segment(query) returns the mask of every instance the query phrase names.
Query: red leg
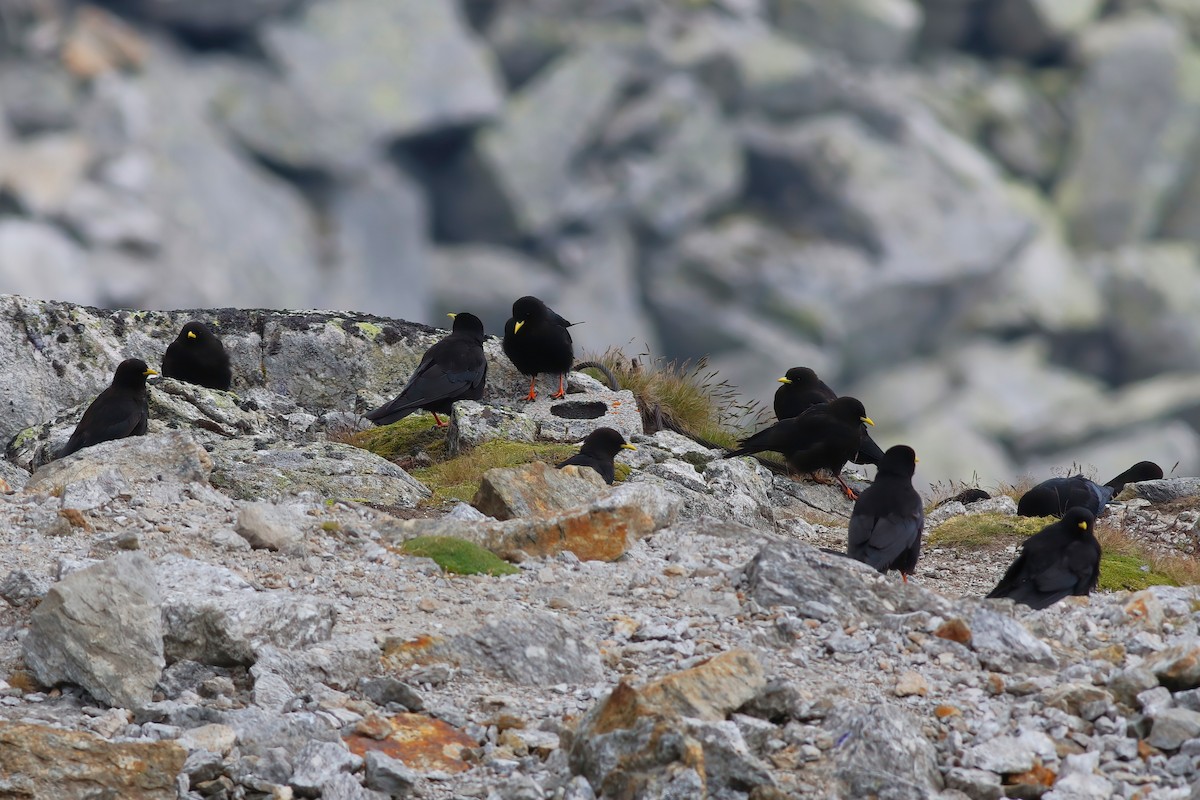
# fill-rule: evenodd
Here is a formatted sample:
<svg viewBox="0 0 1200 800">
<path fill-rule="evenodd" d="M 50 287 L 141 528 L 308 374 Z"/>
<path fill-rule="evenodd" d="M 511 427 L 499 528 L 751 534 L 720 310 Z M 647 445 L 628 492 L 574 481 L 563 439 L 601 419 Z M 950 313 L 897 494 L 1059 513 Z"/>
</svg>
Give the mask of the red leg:
<svg viewBox="0 0 1200 800">
<path fill-rule="evenodd" d="M 835 477 L 843 489 L 847 497 L 851 500 L 857 500 L 858 496 L 854 490 L 846 484 L 839 474 L 835 476 Z"/>
<path fill-rule="evenodd" d="M 901 574 L 902 576 L 902 582 L 907 585 L 907 574 L 902 572 Z"/>
<path fill-rule="evenodd" d="M 550 396 L 554 399 L 561 399 L 565 397 L 564 380 L 564 375 L 560 373 L 559 378 L 559 383 L 557 392 Z"/>
<path fill-rule="evenodd" d="M 437 412 L 432 412 L 435 420 L 436 427 L 441 428 L 450 426 L 448 422 L 443 422 L 438 416 Z"/>
<path fill-rule="evenodd" d="M 531 377 L 531 381 L 529 390 L 528 394 L 525 399 L 528 401 L 532 401 L 536 400 L 537 394 L 535 386 L 536 386 L 536 374 Z"/>
</svg>

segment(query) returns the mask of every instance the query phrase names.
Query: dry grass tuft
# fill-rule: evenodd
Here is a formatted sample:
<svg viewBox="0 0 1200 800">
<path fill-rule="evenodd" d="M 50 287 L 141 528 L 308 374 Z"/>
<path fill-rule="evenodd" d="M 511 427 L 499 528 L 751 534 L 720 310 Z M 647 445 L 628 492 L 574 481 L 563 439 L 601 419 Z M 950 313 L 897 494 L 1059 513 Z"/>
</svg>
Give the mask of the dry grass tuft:
<svg viewBox="0 0 1200 800">
<path fill-rule="evenodd" d="M 1101 588 L 1138 590 L 1151 585 L 1200 585 L 1200 562 L 1189 556 L 1164 554 L 1148 548 L 1115 524 L 1104 522 L 1097 525 L 1096 535 L 1101 544 L 1104 555 L 1101 572 Z M 1131 585 L 1106 586 L 1104 563 L 1112 558 L 1114 566 L 1123 565 L 1118 582 L 1115 568 L 1112 582 Z"/>
</svg>

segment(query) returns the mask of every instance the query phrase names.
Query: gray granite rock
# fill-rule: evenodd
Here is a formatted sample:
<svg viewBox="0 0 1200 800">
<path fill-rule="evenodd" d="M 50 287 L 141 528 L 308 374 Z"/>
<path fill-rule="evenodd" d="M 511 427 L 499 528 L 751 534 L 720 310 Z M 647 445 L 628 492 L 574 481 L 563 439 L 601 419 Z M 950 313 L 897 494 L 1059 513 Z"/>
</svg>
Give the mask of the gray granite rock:
<svg viewBox="0 0 1200 800">
<path fill-rule="evenodd" d="M 281 676 L 296 693 L 308 692 L 314 684 L 320 683 L 335 689 L 347 689 L 358 685 L 360 676 L 371 674 L 379 667 L 380 650 L 373 635 L 360 633 L 331 636 L 328 640 L 315 642 L 303 648 L 285 649 L 271 645 L 257 647 L 255 663 L 250 672 L 257 679 L 268 672 Z"/>
<path fill-rule="evenodd" d="M 65 683 L 78 684 L 106 705 L 136 709 L 149 702 L 164 666 L 163 627 L 160 593 L 155 580 L 154 564 L 141 553 L 124 553 L 66 577 L 52 588 L 30 616 L 30 631 L 23 641 L 24 659 L 42 684 L 50 686 Z"/>
<path fill-rule="evenodd" d="M 980 607 L 972 616 L 969 624 L 971 631 L 971 645 L 984 665 L 991 669 L 1010 671 L 1021 670 L 1027 663 L 1053 667 L 1058 663 L 1048 645 L 1034 635 L 1019 621 L 1010 616 Z"/>
<path fill-rule="evenodd" d="M 353 773 L 362 767 L 364 759 L 352 753 L 343 742 L 311 741 L 304 745 L 294 757 L 294 770 L 289 783 L 298 792 L 305 795 L 312 795 L 321 791 L 323 785 L 338 773 Z"/>
<path fill-rule="evenodd" d="M 595 645 L 585 630 L 563 616 L 549 613 L 538 613 L 528 618 L 490 618 L 482 627 L 454 638 L 446 644 L 446 653 L 483 671 L 522 685 L 546 685 L 559 683 L 590 684 L 602 676 L 601 662 Z"/>
<path fill-rule="evenodd" d="M 924 798 L 943 788 L 943 779 L 937 768 L 936 750 L 921 734 L 919 722 L 906 710 L 883 705 L 874 708 L 850 707 L 839 714 L 833 726 L 834 734 L 842 743 L 834 755 L 838 784 L 848 796 L 886 795 L 898 798 Z"/>
<path fill-rule="evenodd" d="M 235 529 L 252 547 L 272 550 L 297 551 L 304 537 L 304 530 L 312 519 L 305 516 L 303 508 L 283 506 L 271 503 L 255 502 L 242 507 L 238 513 Z"/>
<path fill-rule="evenodd" d="M 770 7 L 774 21 L 780 29 L 798 38 L 844 53 L 848 58 L 869 63 L 892 63 L 904 59 L 915 40 L 923 21 L 922 6 L 911 0 L 790 0 L 771 0 Z"/>
</svg>

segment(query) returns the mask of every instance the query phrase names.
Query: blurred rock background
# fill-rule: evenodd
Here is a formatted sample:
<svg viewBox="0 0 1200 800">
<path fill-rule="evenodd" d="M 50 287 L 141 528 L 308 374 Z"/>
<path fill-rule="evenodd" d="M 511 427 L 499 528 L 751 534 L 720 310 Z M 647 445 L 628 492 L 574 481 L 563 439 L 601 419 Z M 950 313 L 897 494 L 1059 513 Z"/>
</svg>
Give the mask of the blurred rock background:
<svg viewBox="0 0 1200 800">
<path fill-rule="evenodd" d="M 515 296 L 536 293 L 573 321 L 579 348 L 710 360 L 745 396 L 768 401 L 786 367 L 811 364 L 837 389 L 864 398 L 883 444 L 905 441 L 917 447 L 925 480 L 1008 481 L 1077 464 L 1105 479 L 1145 457 L 1185 475 L 1200 472 L 1200 8 L 1195 0 L 390 0 L 0 0 L 0 291 L 105 306 L 168 308 L 217 306 L 352 309 L 435 323 L 446 310 L 472 309 L 497 333 Z"/>
</svg>

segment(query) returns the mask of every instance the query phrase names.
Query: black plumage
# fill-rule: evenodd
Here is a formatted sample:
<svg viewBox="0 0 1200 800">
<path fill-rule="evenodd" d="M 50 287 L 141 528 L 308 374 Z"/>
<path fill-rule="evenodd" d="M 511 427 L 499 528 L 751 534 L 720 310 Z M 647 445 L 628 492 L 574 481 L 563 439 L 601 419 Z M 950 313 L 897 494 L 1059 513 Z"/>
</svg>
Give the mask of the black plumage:
<svg viewBox="0 0 1200 800">
<path fill-rule="evenodd" d="M 1019 555 L 996 586 L 986 597 L 993 598 L 1006 597 L 1035 609 L 1043 609 L 1069 595 L 1087 596 L 1098 584 L 1101 547 L 1094 534 L 1095 515 L 1086 508 L 1075 507 L 1068 510 L 1061 520 L 1047 526 L 1024 542 Z"/>
<path fill-rule="evenodd" d="M 730 457 L 768 451 L 780 452 L 796 472 L 814 474 L 823 469 L 831 472 L 851 499 L 856 499 L 856 495 L 841 478 L 840 471 L 860 447 L 860 429 L 863 424 L 873 425 L 861 402 L 855 398 L 847 396 L 811 408 L 797 417 L 782 420 L 742 441 L 741 446 L 725 457 Z"/>
<path fill-rule="evenodd" d="M 1049 479 L 1038 484 L 1023 494 L 1018 503 L 1018 516 L 1063 516 L 1069 508 L 1084 507 L 1096 515 L 1101 513 L 1113 496 L 1121 491 L 1126 483 L 1163 478 L 1163 471 L 1157 464 L 1147 461 L 1142 461 L 1104 484 L 1098 484 L 1082 475 Z"/>
<path fill-rule="evenodd" d="M 880 462 L 876 479 L 859 497 L 854 506 L 848 526 L 848 555 L 873 567 L 881 573 L 891 570 L 898 570 L 905 581 L 914 571 L 919 558 L 924 521 L 923 500 L 911 484 L 917 459 L 912 448 L 904 445 L 890 447 Z"/>
<path fill-rule="evenodd" d="M 163 358 L 161 370 L 163 376 L 210 388 L 229 391 L 232 381 L 232 371 L 229 356 L 222 342 L 202 321 L 190 321 L 184 325 L 176 339 L 168 346 Z"/>
<path fill-rule="evenodd" d="M 778 380 L 782 385 L 775 392 L 773 405 L 777 419 L 782 420 L 800 415 L 813 406 L 829 402 L 837 398 L 837 394 L 817 376 L 813 369 L 806 367 L 792 367 Z M 870 436 L 865 424 L 860 427 L 860 441 L 859 448 L 850 460 L 859 465 L 878 464 L 884 455 L 883 451 Z"/>
<path fill-rule="evenodd" d="M 635 446 L 627 442 L 619 431 L 608 427 L 600 427 L 590 433 L 581 444 L 580 452 L 557 465 L 559 469 L 569 465 L 589 467 L 599 473 L 606 483 L 611 485 L 615 478 L 614 458 L 622 449 L 637 450 Z"/>
<path fill-rule="evenodd" d="M 568 328 L 575 323 L 569 322 L 547 307 L 545 303 L 533 296 L 524 296 L 513 303 L 513 316 L 506 322 L 503 340 L 503 351 L 519 372 L 532 378 L 526 400 L 536 400 L 536 377 L 541 373 L 557 374 L 559 378 L 558 391 L 551 396 L 559 399 L 565 396 L 564 382 L 565 374 L 571 370 L 574 361 L 573 344 Z"/>
<path fill-rule="evenodd" d="M 58 454 L 57 459 L 74 453 L 83 448 L 107 441 L 146 434 L 148 419 L 148 393 L 146 383 L 147 376 L 157 374 L 140 359 L 127 359 L 118 365 L 111 384 L 100 393 L 87 408 L 67 443 Z"/>
<path fill-rule="evenodd" d="M 424 354 L 417 368 L 397 397 L 386 404 L 367 413 L 365 417 L 379 425 L 395 422 L 421 409 L 432 412 L 438 428 L 447 425 L 438 417 L 439 413 L 450 414 L 454 402 L 461 400 L 479 400 L 484 392 L 487 373 L 487 363 L 483 349 L 485 334 L 482 320 L 470 313 L 450 314 L 453 320 L 451 333 L 431 346 Z"/>
</svg>

